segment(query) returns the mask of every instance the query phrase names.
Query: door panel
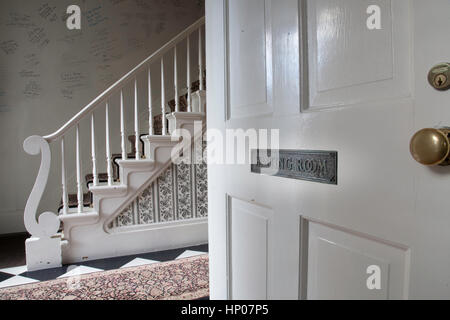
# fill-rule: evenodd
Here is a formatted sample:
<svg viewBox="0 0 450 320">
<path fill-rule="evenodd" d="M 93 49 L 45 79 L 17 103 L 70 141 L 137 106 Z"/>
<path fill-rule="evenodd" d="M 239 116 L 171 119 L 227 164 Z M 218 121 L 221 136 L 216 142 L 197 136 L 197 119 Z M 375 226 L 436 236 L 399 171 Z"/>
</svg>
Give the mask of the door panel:
<svg viewBox="0 0 450 320">
<path fill-rule="evenodd" d="M 307 33 L 304 29 L 305 42 L 308 46 L 308 60 L 304 70 L 308 66 L 309 74 L 304 89 L 307 93 L 309 88 L 309 99 L 305 99 L 304 111 L 341 106 L 380 99 L 409 96 L 411 92 L 411 64 L 410 41 L 411 37 L 409 7 L 409 0 L 390 1 L 352 0 L 348 1 L 332 0 L 311 0 L 302 2 L 305 22 Z M 366 23 L 368 16 L 365 12 L 369 6 L 375 4 L 380 7 L 381 30 L 368 30 Z"/>
<path fill-rule="evenodd" d="M 249 0 L 245 1 L 235 0 L 226 1 L 227 9 L 227 32 L 228 40 L 226 44 L 228 48 L 228 81 L 229 91 L 228 95 L 229 103 L 228 118 L 248 117 L 271 112 L 272 81 L 271 36 L 270 8 L 271 0 Z"/>
<path fill-rule="evenodd" d="M 402 299 L 407 298 L 409 259 L 409 250 L 404 247 L 389 243 L 360 234 L 334 226 L 326 225 L 315 222 L 308 222 L 308 252 L 305 256 L 308 260 L 307 299 Z M 380 272 L 380 289 L 367 289 L 367 279 L 373 272 L 367 273 L 368 268 L 372 266 L 379 268 Z"/>
<path fill-rule="evenodd" d="M 270 254 L 269 249 L 269 223 L 271 215 L 271 211 L 266 208 L 234 198 L 230 197 L 228 202 L 230 203 L 228 216 L 229 232 L 229 240 L 228 247 L 230 260 L 231 294 L 231 298 L 236 299 L 267 299 L 268 279 L 268 262 Z"/>
</svg>

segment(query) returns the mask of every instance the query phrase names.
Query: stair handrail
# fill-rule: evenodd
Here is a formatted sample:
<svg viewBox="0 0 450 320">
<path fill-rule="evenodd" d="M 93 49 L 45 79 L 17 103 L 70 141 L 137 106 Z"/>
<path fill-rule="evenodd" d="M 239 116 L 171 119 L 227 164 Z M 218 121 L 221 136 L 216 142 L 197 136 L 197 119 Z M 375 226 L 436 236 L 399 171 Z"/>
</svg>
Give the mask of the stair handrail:
<svg viewBox="0 0 450 320">
<path fill-rule="evenodd" d="M 142 71 L 142 68 L 153 62 L 175 47 L 180 42 L 186 38 L 190 34 L 201 26 L 205 24 L 205 17 L 202 17 L 183 31 L 169 41 L 159 49 L 145 59 L 129 72 L 112 85 L 74 116 L 59 129 L 53 133 L 42 137 L 49 143 L 53 142 L 65 135 L 65 133 L 74 127 L 86 116 L 90 114 L 99 106 L 118 90 L 124 87 L 127 82 L 133 79 L 136 74 Z"/>
</svg>

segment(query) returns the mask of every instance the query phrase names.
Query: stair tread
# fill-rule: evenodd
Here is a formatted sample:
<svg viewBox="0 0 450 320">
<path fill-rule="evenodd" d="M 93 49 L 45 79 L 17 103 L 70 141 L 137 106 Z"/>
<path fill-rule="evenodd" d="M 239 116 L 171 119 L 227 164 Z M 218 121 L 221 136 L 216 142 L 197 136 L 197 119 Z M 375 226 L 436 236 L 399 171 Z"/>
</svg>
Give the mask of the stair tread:
<svg viewBox="0 0 450 320">
<path fill-rule="evenodd" d="M 80 213 L 77 208 L 69 208 L 68 213 L 66 214 L 61 214 L 60 217 L 61 220 L 64 220 L 64 218 L 69 217 L 80 217 L 87 216 L 88 214 L 92 215 L 93 214 L 97 214 L 99 213 L 92 208 L 90 207 L 83 207 L 83 211 Z"/>
<path fill-rule="evenodd" d="M 128 189 L 128 186 L 120 183 L 120 182 L 110 185 L 107 183 L 102 183 L 94 187 L 92 186 L 91 185 L 90 190 L 93 194 L 100 195 L 104 195 L 115 197 L 113 196 L 121 195 L 127 193 Z"/>
<path fill-rule="evenodd" d="M 83 212 L 81 213 L 95 212 L 94 208 L 93 208 L 89 206 L 84 206 L 83 208 Z M 72 213 L 78 213 L 78 209 L 76 208 L 69 208 L 68 214 Z"/>
<path fill-rule="evenodd" d="M 115 182 L 110 185 L 106 182 L 103 183 L 100 183 L 96 186 L 91 186 L 91 189 L 96 188 L 97 188 L 112 187 L 110 188 L 121 186 L 126 186 L 124 185 L 119 182 Z"/>
<path fill-rule="evenodd" d="M 118 163 L 153 163 L 154 161 L 155 160 L 144 158 L 142 158 L 138 160 L 132 159 L 126 159 L 124 160 L 120 159 L 119 158 Z"/>
</svg>

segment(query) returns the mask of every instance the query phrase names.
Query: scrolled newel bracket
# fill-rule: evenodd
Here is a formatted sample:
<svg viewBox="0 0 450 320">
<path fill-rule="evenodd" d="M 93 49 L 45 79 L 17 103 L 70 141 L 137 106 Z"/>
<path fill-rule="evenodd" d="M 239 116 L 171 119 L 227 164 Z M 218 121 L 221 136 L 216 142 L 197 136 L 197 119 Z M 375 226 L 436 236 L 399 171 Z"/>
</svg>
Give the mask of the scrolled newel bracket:
<svg viewBox="0 0 450 320">
<path fill-rule="evenodd" d="M 57 215 L 51 212 L 44 212 L 37 217 L 37 210 L 48 181 L 51 162 L 51 151 L 48 143 L 42 136 L 31 136 L 25 140 L 23 145 L 25 152 L 31 155 L 36 155 L 41 154 L 41 163 L 37 177 L 34 185 L 25 207 L 24 214 L 24 221 L 25 227 L 32 237 L 26 240 L 26 254 L 28 271 L 31 271 L 61 265 L 61 239 L 53 236 L 57 234 L 60 225 L 60 221 Z"/>
</svg>

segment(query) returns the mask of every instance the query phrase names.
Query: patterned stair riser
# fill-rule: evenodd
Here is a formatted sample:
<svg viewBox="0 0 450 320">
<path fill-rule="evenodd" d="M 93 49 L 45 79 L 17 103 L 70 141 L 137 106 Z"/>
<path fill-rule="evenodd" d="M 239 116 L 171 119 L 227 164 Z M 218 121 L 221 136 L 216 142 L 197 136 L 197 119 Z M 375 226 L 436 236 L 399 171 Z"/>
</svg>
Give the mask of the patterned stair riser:
<svg viewBox="0 0 450 320">
<path fill-rule="evenodd" d="M 127 226 L 149 224 L 160 222 L 165 222 L 207 217 L 207 166 L 205 162 L 199 164 L 184 164 L 172 165 L 161 174 L 159 178 L 146 189 L 110 224 L 109 228 L 118 228 Z M 206 143 L 202 147 L 205 152 Z"/>
</svg>

